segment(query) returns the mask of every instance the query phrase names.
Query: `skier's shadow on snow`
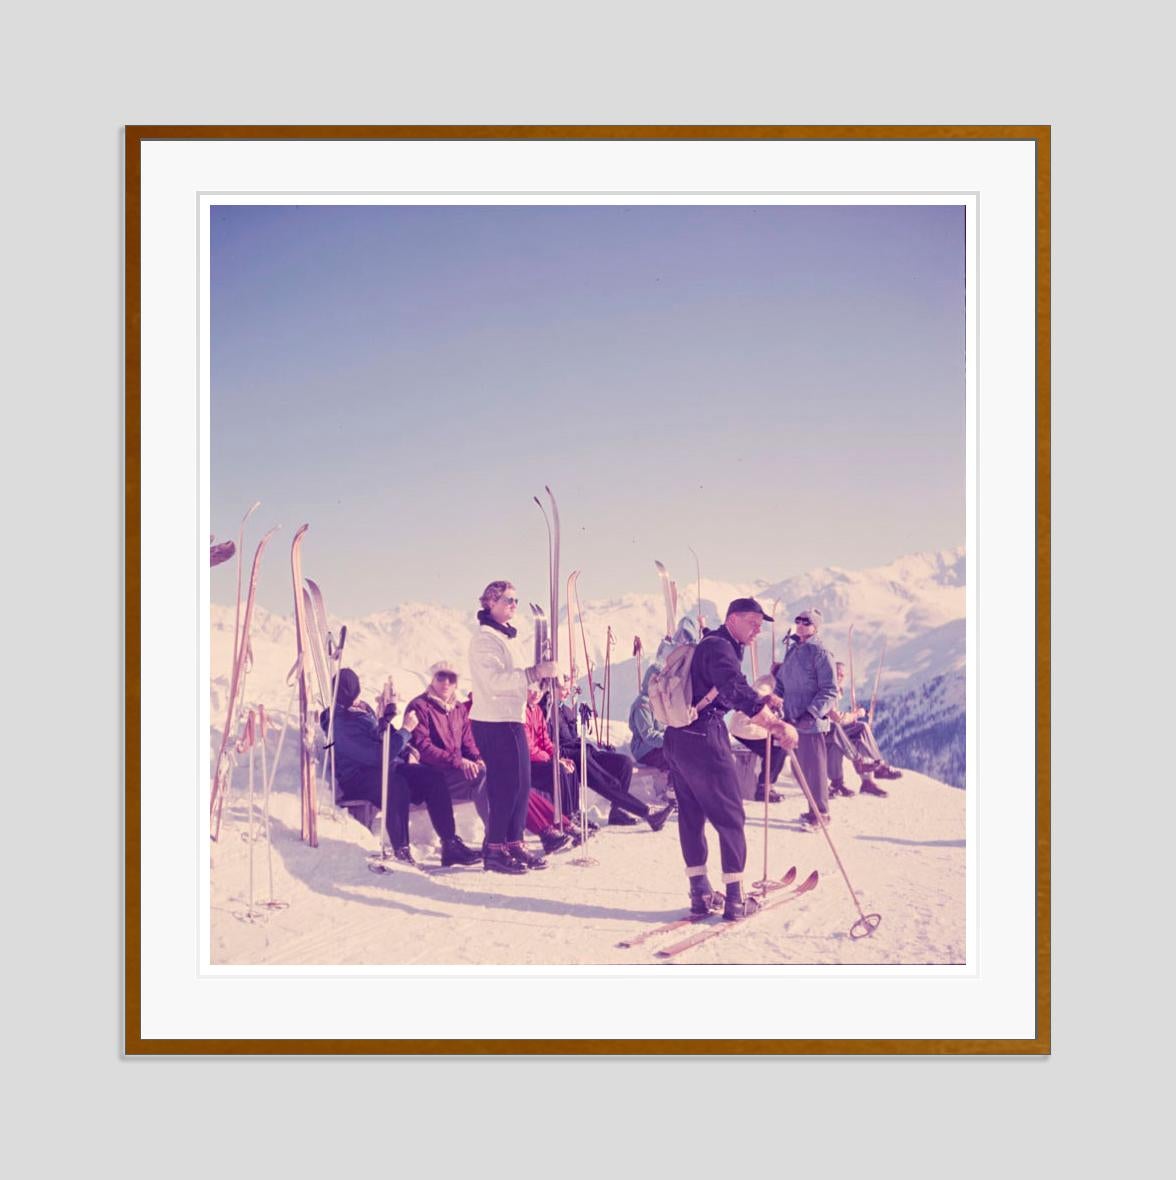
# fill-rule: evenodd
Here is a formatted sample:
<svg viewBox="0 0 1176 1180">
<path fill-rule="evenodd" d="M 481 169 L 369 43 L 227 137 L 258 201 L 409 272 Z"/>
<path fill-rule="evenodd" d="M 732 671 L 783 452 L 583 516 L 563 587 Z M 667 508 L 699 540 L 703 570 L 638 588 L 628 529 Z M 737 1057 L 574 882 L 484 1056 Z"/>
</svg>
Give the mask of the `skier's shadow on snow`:
<svg viewBox="0 0 1176 1180">
<path fill-rule="evenodd" d="M 908 846 L 927 847 L 966 848 L 966 843 L 965 839 L 943 840 L 916 840 L 900 838 L 879 836 L 859 836 L 855 839 L 870 842 L 878 842 Z"/>
<path fill-rule="evenodd" d="M 316 893 L 339 900 L 400 910 L 406 913 L 431 917 L 448 918 L 452 916 L 441 911 L 413 906 L 390 898 L 377 900 L 366 894 L 360 894 L 347 886 L 369 885 L 375 878 L 366 870 L 366 862 L 358 861 L 364 877 L 355 876 L 344 881 L 322 879 L 321 868 L 339 849 L 345 850 L 348 872 L 355 861 L 355 843 L 321 837 L 322 825 L 317 849 L 311 849 L 301 842 L 301 832 L 271 818 L 274 851 L 281 856 L 286 871 Z M 305 850 L 306 856 L 294 855 L 296 848 Z"/>
<path fill-rule="evenodd" d="M 380 878 L 389 888 L 436 901 L 477 908 L 482 911 L 519 911 L 531 914 L 584 918 L 597 918 L 638 922 L 668 920 L 682 916 L 684 907 L 680 906 L 668 910 L 634 909 L 569 902 L 558 898 L 468 890 L 451 887 L 441 878 L 416 871 L 395 869 L 391 874 L 382 874 Z M 465 876 L 484 872 L 479 865 L 452 871 Z M 558 862 L 552 862 L 552 867 L 559 869 Z"/>
</svg>

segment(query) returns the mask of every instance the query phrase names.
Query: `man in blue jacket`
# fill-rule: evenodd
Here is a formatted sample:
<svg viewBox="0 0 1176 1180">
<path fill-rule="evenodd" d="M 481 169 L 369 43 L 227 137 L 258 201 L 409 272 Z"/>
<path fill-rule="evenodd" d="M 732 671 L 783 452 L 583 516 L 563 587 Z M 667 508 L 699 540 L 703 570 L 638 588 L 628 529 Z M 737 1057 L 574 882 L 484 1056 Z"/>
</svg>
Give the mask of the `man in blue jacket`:
<svg viewBox="0 0 1176 1180">
<path fill-rule="evenodd" d="M 833 657 L 817 638 L 823 615 L 818 608 L 798 612 L 794 620 L 794 630 L 782 661 L 774 669 L 776 685 L 783 704 L 783 714 L 798 730 L 797 757 L 820 814 L 807 811 L 799 817 L 801 822 L 814 827 L 828 820 L 828 802 L 826 740 L 831 725 L 826 716 L 839 697 Z"/>
<path fill-rule="evenodd" d="M 679 837 L 689 882 L 692 915 L 708 914 L 716 898 L 705 873 L 708 851 L 704 825 L 708 820 L 718 833 L 725 896 L 723 918 L 739 921 L 747 911 L 742 882 L 746 861 L 745 813 L 725 716 L 730 709 L 744 712 L 771 733 L 786 750 L 796 745 L 796 731 L 771 710 L 780 706 L 779 698 L 760 696 L 740 671 L 745 645 L 755 640 L 765 620 L 772 621 L 755 599 L 739 597 L 729 604 L 724 624 L 701 639 L 690 665 L 691 702 L 698 711 L 697 719 L 686 727 L 667 727 L 663 749 L 668 763 L 674 772 L 679 812 Z"/>
</svg>

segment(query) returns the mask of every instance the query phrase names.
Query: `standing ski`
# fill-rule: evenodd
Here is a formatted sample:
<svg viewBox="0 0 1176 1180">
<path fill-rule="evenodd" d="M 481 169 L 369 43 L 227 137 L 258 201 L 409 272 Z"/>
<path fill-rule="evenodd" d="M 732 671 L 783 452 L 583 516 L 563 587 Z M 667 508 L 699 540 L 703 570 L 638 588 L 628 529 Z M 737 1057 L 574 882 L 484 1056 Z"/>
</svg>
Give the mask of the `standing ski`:
<svg viewBox="0 0 1176 1180">
<path fill-rule="evenodd" d="M 876 673 L 874 683 L 868 714 L 868 721 L 871 727 L 874 725 L 874 717 L 881 672 L 885 657 L 887 645 L 887 639 L 884 635 L 882 648 Z"/>
<path fill-rule="evenodd" d="M 550 641 L 550 660 L 558 662 L 559 565 L 560 553 L 560 522 L 557 501 L 550 487 L 544 485 L 552 507 L 550 521 L 537 495 L 535 501 L 543 514 L 548 529 L 549 547 Z M 552 759 L 554 823 L 557 828 L 562 826 L 562 808 L 559 757 L 559 680 L 557 676 L 549 682 L 550 696 L 550 708 L 549 721 L 552 745 L 555 753 Z"/>
<path fill-rule="evenodd" d="M 689 546 L 691 552 L 694 557 L 696 565 L 697 593 L 697 612 L 698 630 L 699 640 L 703 635 L 705 627 L 702 608 L 701 572 L 700 563 L 697 553 Z"/>
<path fill-rule="evenodd" d="M 301 837 L 312 847 L 317 847 L 317 797 L 313 754 L 313 730 L 311 726 L 308 660 L 308 624 L 304 603 L 301 567 L 301 543 L 309 527 L 309 523 L 301 525 L 292 540 L 291 557 L 298 661 L 297 666 L 297 682 L 299 698 L 301 806 Z"/>
<path fill-rule="evenodd" d="M 611 703 L 611 651 L 616 642 L 610 625 L 606 627 L 604 688 L 603 705 L 604 745 L 606 749 L 611 749 L 609 728 Z"/>
<path fill-rule="evenodd" d="M 847 645 L 848 647 L 848 669 L 850 685 L 850 689 L 851 711 L 856 712 L 857 705 L 856 698 L 856 686 L 854 670 L 853 647 L 853 639 L 854 623 L 849 626 Z"/>
<path fill-rule="evenodd" d="M 242 628 L 239 643 L 235 643 L 236 654 L 231 674 L 227 714 L 210 792 L 210 820 L 213 824 L 212 839 L 218 839 L 224 794 L 233 765 L 232 746 L 237 711 L 243 692 L 244 675 L 249 651 L 249 635 L 261 560 L 265 548 L 278 526 L 274 526 L 260 540 L 253 559 Z"/>
<path fill-rule="evenodd" d="M 592 665 L 583 617 L 582 607 L 578 591 L 579 571 L 576 571 L 576 580 L 573 586 L 577 617 L 579 624 L 586 665 L 586 673 L 588 685 L 592 719 L 597 743 L 601 741 L 599 717 L 596 704 L 594 676 L 594 670 Z M 572 601 L 569 596 L 568 606 L 569 620 L 569 642 L 571 643 L 571 629 L 570 618 Z"/>
<path fill-rule="evenodd" d="M 671 639 L 675 632 L 674 597 L 671 583 L 668 572 L 663 563 L 655 559 L 654 563 L 661 581 L 665 606 L 666 618 L 666 630 L 665 635 L 667 639 Z"/>
</svg>

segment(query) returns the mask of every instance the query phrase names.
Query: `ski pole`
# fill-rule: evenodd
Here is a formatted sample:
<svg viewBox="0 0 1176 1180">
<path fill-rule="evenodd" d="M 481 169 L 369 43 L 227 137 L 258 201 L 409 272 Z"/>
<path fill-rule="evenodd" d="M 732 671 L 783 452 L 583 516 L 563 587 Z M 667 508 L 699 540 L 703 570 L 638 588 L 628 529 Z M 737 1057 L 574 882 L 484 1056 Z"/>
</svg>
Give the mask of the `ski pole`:
<svg viewBox="0 0 1176 1180">
<path fill-rule="evenodd" d="M 764 803 L 763 826 L 763 872 L 762 879 L 754 883 L 754 887 L 764 895 L 768 892 L 768 831 L 769 827 L 770 767 L 773 737 L 770 731 L 766 736 L 763 772 L 763 793 Z"/>
<path fill-rule="evenodd" d="M 386 863 L 389 858 L 390 844 L 387 821 L 390 743 L 390 720 L 382 732 L 381 781 L 381 804 L 380 847 L 379 852 L 370 855 L 368 866 L 371 871 L 379 873 L 390 873 L 393 869 Z"/>
<path fill-rule="evenodd" d="M 248 509 L 241 522 L 237 550 L 237 576 L 236 609 L 234 631 L 233 666 L 237 663 L 239 643 L 243 561 L 243 540 L 246 522 L 252 514 L 260 505 L 261 501 L 255 501 L 252 506 Z"/>
<path fill-rule="evenodd" d="M 582 867 L 591 867 L 599 862 L 587 854 L 587 843 L 590 832 L 588 824 L 586 805 L 587 755 L 586 730 L 587 722 L 587 706 L 582 705 L 579 720 L 580 748 L 579 813 L 582 854 L 570 863 Z"/>
<path fill-rule="evenodd" d="M 638 695 L 641 693 L 643 686 L 642 663 L 643 647 L 639 636 L 634 636 L 632 653 L 636 660 L 637 688 Z"/>
<path fill-rule="evenodd" d="M 869 725 L 873 726 L 875 709 L 876 702 L 881 672 L 886 653 L 887 641 L 885 635 L 883 639 L 882 651 L 880 656 L 875 678 L 868 716 Z"/>
<path fill-rule="evenodd" d="M 278 910 L 287 908 L 288 903 L 276 899 L 274 888 L 272 838 L 271 833 L 270 792 L 272 781 L 267 764 L 267 732 L 269 720 L 263 706 L 259 708 L 259 730 L 261 737 L 261 758 L 263 789 L 263 805 L 267 858 L 269 897 L 261 904 L 269 910 Z M 279 739 L 279 753 L 281 737 L 286 730 L 284 726 Z"/>
<path fill-rule="evenodd" d="M 606 634 L 605 675 L 604 682 L 604 699 L 603 703 L 604 719 L 604 744 L 607 748 L 610 744 L 611 678 L 611 651 L 615 641 L 611 626 L 607 626 Z"/>
<path fill-rule="evenodd" d="M 337 818 L 335 806 L 336 792 L 334 740 L 334 727 L 339 675 L 341 669 L 342 657 L 347 635 L 347 628 L 345 624 L 340 628 L 340 640 L 333 654 L 328 650 L 328 668 L 330 659 L 335 659 L 335 673 L 332 686 L 328 717 L 327 742 L 324 752 L 322 778 L 327 779 L 329 757 L 330 810 L 332 818 Z"/>
<path fill-rule="evenodd" d="M 852 637 L 855 625 L 851 624 L 849 628 L 848 637 L 848 666 L 850 685 L 851 711 L 856 712 L 856 686 L 855 682 Z"/>
<path fill-rule="evenodd" d="M 860 917 L 850 928 L 850 938 L 855 939 L 872 935 L 881 921 L 881 915 L 877 913 L 865 914 L 849 879 L 843 864 L 829 833 L 826 817 L 820 812 L 800 765 L 799 760 L 793 751 L 788 751 L 792 772 L 807 799 L 810 811 L 824 835 Z"/>
</svg>

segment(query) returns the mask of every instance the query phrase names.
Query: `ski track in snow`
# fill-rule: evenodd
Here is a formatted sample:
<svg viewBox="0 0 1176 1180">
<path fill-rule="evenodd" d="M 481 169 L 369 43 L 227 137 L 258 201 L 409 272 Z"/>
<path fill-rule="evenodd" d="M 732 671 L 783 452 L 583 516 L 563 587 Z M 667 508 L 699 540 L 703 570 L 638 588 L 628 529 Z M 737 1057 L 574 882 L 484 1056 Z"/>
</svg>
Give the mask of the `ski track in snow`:
<svg viewBox="0 0 1176 1180">
<path fill-rule="evenodd" d="M 645 826 L 603 829 L 587 846 L 598 865 L 583 869 L 570 863 L 580 853 L 575 848 L 549 857 L 549 869 L 516 877 L 485 873 L 479 866 L 426 873 L 396 865 L 387 875 L 370 872 L 367 855 L 379 846 L 373 835 L 348 816 L 320 816 L 320 847 L 310 850 L 299 838 L 299 801 L 291 782 L 271 797 L 275 893 L 290 906 L 255 924 L 238 920 L 247 907 L 249 843 L 242 839 L 248 813 L 240 784 L 228 803 L 221 840 L 212 846 L 212 961 L 217 964 L 428 965 L 656 964 L 655 950 L 685 936 L 681 930 L 627 951 L 615 945 L 626 936 L 682 916 L 688 899 L 674 817 L 658 835 Z M 822 874 L 819 889 L 676 957 L 675 964 L 940 964 L 964 962 L 964 793 L 909 772 L 887 786 L 890 798 L 856 797 L 831 801 L 832 835 L 865 911 L 882 913 L 882 925 L 872 938 L 853 941 L 847 931 L 858 915 L 822 834 L 800 829 L 801 792 L 786 776 L 778 784 L 785 800 L 770 807 L 769 871 L 777 877 L 795 863 L 801 880 L 815 867 Z M 748 884 L 763 872 L 762 804 L 748 802 Z M 439 858 L 424 811 L 413 811 L 412 831 L 417 859 L 437 866 Z M 268 894 L 265 838 L 253 842 L 255 900 Z M 468 841 L 480 838 L 472 805 L 458 806 L 459 829 Z M 717 839 L 710 831 L 712 880 L 718 884 Z"/>
</svg>

